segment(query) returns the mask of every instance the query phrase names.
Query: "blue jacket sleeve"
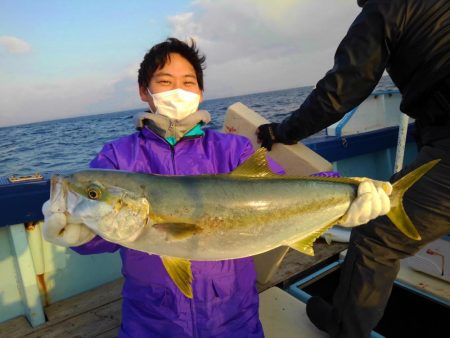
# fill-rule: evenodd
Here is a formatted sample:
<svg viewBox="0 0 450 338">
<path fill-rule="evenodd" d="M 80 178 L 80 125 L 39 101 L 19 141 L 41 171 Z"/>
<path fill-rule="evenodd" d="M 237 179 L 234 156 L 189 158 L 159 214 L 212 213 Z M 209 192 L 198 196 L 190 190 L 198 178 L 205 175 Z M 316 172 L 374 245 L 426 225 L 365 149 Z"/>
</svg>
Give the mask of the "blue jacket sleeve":
<svg viewBox="0 0 450 338">
<path fill-rule="evenodd" d="M 89 242 L 79 246 L 71 247 L 71 249 L 80 254 L 85 255 L 92 254 L 107 253 L 112 253 L 116 251 L 120 248 L 120 245 L 113 243 L 109 242 L 105 240 L 99 236 L 96 236 Z"/>
<path fill-rule="evenodd" d="M 89 164 L 90 168 L 109 169 L 119 169 L 113 146 L 110 144 L 106 144 L 103 148 L 97 155 Z"/>
<path fill-rule="evenodd" d="M 326 172 L 320 172 L 312 174 L 309 176 L 324 177 L 341 177 L 339 173 L 339 172 L 332 171 L 328 171 Z"/>
</svg>

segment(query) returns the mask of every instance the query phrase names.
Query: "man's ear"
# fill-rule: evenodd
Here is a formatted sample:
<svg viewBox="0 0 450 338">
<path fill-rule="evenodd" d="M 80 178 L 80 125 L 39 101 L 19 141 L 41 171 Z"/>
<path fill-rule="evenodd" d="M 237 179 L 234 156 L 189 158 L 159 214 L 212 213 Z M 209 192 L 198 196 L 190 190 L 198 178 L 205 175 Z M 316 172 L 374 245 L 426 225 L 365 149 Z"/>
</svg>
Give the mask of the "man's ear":
<svg viewBox="0 0 450 338">
<path fill-rule="evenodd" d="M 201 91 L 200 96 L 200 103 L 203 102 L 203 91 Z"/>
<path fill-rule="evenodd" d="M 142 101 L 145 102 L 150 103 L 149 101 L 150 97 L 149 95 L 146 87 L 139 86 L 139 94 Z"/>
</svg>

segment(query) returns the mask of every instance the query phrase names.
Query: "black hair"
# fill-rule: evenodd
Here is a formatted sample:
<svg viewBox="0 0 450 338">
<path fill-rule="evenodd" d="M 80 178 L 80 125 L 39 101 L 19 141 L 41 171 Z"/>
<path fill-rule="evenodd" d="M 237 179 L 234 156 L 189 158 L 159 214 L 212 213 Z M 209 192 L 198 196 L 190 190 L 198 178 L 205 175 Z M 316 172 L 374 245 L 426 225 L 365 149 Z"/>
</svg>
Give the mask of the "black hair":
<svg viewBox="0 0 450 338">
<path fill-rule="evenodd" d="M 203 92 L 203 71 L 206 58 L 204 55 L 200 55 L 195 43 L 192 39 L 187 43 L 171 37 L 165 41 L 154 46 L 148 51 L 140 65 L 140 68 L 138 74 L 138 83 L 140 87 L 148 87 L 150 81 L 155 71 L 165 66 L 166 63 L 169 58 L 171 53 L 178 53 L 187 60 L 193 67 L 195 71 L 199 87 Z"/>
</svg>

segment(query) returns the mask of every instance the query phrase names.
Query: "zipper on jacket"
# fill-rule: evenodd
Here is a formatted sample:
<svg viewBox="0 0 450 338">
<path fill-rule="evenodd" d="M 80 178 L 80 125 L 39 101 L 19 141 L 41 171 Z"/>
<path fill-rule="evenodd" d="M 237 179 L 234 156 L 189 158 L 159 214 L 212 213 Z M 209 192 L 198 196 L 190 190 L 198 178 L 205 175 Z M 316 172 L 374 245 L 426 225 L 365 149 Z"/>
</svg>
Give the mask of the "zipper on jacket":
<svg viewBox="0 0 450 338">
<path fill-rule="evenodd" d="M 164 140 L 170 147 L 171 152 L 171 156 L 172 164 L 173 174 L 177 174 L 176 170 L 175 159 L 175 147 L 183 141 L 187 141 L 196 139 L 202 136 L 187 136 L 189 137 L 184 137 L 178 142 L 174 145 L 173 145 L 166 141 L 168 140 Z"/>
<path fill-rule="evenodd" d="M 173 174 L 176 175 L 175 157 L 175 146 L 169 144 L 170 146 L 171 152 L 171 156 L 172 164 Z"/>
<path fill-rule="evenodd" d="M 189 299 L 189 302 L 191 310 L 192 324 L 192 331 L 193 335 L 192 336 L 193 338 L 197 338 L 198 336 L 197 329 L 196 316 L 195 307 L 193 299 Z"/>
</svg>

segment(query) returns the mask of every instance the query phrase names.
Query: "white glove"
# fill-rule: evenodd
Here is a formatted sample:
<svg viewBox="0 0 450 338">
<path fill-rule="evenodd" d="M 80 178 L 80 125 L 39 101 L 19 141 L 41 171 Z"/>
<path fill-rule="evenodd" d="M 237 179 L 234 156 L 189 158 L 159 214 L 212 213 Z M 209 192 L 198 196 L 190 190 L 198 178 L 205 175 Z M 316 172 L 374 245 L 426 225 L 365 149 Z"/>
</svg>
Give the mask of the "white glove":
<svg viewBox="0 0 450 338">
<path fill-rule="evenodd" d="M 91 231 L 88 227 L 83 224 L 67 224 L 67 219 L 65 214 L 56 210 L 51 210 L 53 209 L 50 201 L 48 201 L 43 204 L 42 211 L 44 215 L 43 234 L 44 239 L 55 244 L 67 247 L 72 246 L 78 246 L 88 242 L 95 237 L 95 233 Z"/>
<path fill-rule="evenodd" d="M 389 196 L 392 191 L 392 185 L 387 182 L 377 181 L 366 178 L 355 178 L 361 182 L 358 187 L 357 196 L 353 201 L 345 215 L 336 224 L 345 227 L 354 227 L 363 224 L 365 224 L 371 220 L 388 213 L 390 209 L 390 203 Z"/>
</svg>

